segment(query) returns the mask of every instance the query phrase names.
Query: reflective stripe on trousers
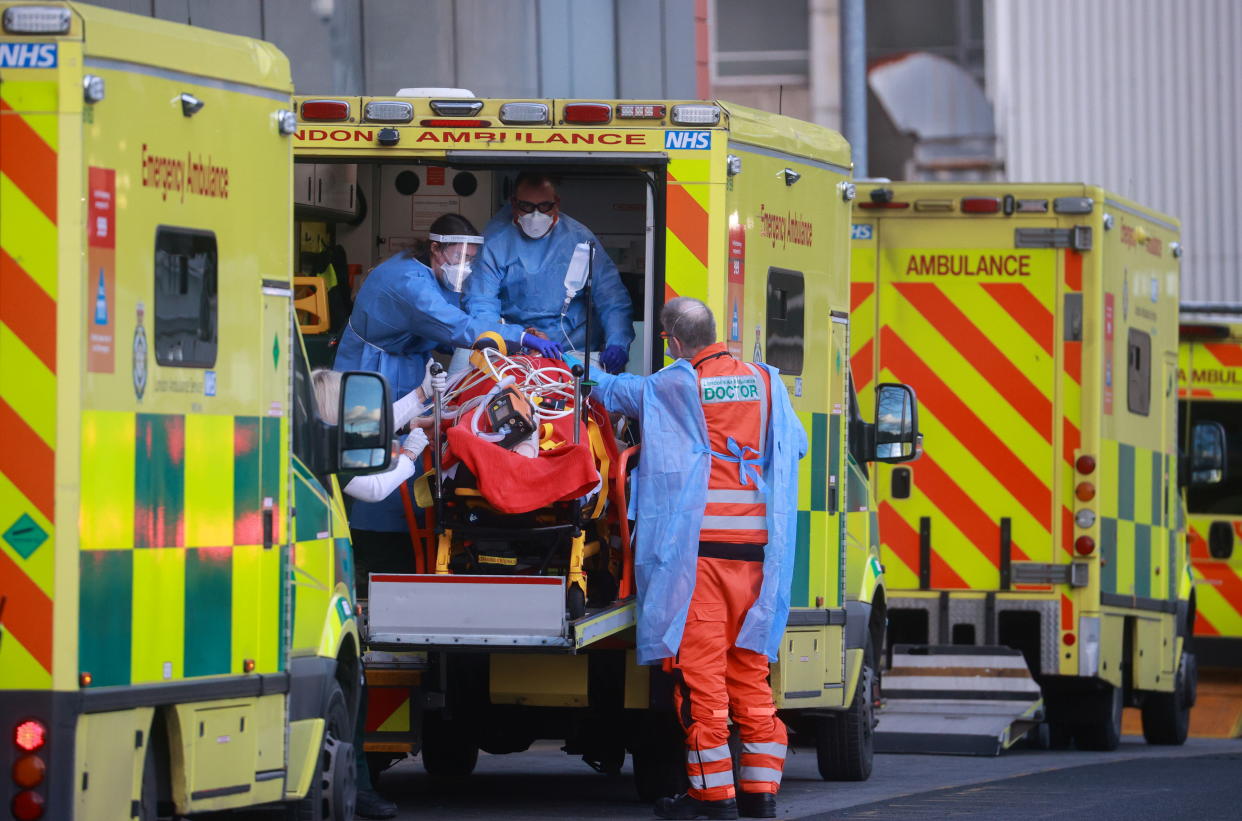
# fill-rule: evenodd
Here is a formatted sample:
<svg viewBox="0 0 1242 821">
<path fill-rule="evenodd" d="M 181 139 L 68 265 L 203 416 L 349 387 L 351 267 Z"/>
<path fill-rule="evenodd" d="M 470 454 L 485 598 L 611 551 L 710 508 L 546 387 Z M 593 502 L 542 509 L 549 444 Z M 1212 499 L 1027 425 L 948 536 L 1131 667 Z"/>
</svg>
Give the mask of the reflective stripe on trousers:
<svg viewBox="0 0 1242 821">
<path fill-rule="evenodd" d="M 743 792 L 766 792 L 777 793 L 781 782 L 786 752 L 786 744 L 773 742 L 743 742 L 740 765 L 740 786 Z"/>
<path fill-rule="evenodd" d="M 733 765 L 731 751 L 727 743 L 719 746 L 703 749 L 688 748 L 686 758 L 687 774 L 691 789 L 703 800 L 721 800 L 734 797 Z"/>
</svg>

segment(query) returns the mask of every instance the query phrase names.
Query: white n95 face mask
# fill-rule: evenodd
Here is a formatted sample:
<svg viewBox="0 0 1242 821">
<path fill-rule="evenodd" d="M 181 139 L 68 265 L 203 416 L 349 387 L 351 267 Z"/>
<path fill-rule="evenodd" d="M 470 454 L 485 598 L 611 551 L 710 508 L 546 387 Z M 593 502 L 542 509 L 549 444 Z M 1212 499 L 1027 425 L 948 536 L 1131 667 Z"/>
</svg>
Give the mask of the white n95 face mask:
<svg viewBox="0 0 1242 821">
<path fill-rule="evenodd" d="M 554 217 L 537 211 L 526 214 L 520 215 L 518 219 L 519 227 L 526 236 L 533 239 L 541 238 L 549 232 L 554 222 Z"/>
<path fill-rule="evenodd" d="M 440 266 L 441 279 L 445 287 L 458 294 L 462 291 L 465 281 L 472 271 L 471 264 L 468 260 L 455 263 L 446 263 Z"/>
</svg>

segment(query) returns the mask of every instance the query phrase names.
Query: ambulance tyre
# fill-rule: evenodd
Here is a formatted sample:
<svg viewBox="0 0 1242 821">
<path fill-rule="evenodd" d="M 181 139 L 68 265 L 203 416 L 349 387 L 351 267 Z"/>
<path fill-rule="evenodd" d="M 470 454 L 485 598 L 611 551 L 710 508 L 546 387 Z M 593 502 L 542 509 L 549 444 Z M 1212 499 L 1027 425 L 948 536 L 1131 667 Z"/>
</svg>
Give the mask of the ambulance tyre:
<svg viewBox="0 0 1242 821">
<path fill-rule="evenodd" d="M 158 719 L 152 725 L 144 757 L 141 798 L 136 816 L 140 821 L 163 821 L 174 817 L 171 801 L 160 802 L 161 793 L 169 798 L 170 790 L 169 785 L 167 745 L 161 723 Z"/>
<path fill-rule="evenodd" d="M 289 808 L 288 818 L 292 821 L 353 821 L 356 800 L 356 765 L 353 746 L 354 728 L 340 683 L 334 679 L 330 684 L 325 712 L 325 728 L 316 770 L 306 797 Z"/>
<path fill-rule="evenodd" d="M 424 719 L 421 755 L 423 767 L 431 777 L 441 779 L 461 779 L 471 775 L 477 763 L 479 748 L 473 732 L 461 722 L 445 721 L 442 717 L 442 712 L 427 713 Z"/>
<path fill-rule="evenodd" d="M 1144 698 L 1141 710 L 1141 721 L 1144 738 L 1149 745 L 1183 745 L 1188 735 L 1190 710 L 1193 688 L 1191 680 L 1195 673 L 1193 656 L 1183 652 L 1176 679 L 1174 691 L 1169 693 L 1157 692 L 1148 693 Z"/>
<path fill-rule="evenodd" d="M 822 779 L 828 781 L 866 781 L 870 776 L 873 769 L 875 716 L 875 685 L 876 681 L 875 652 L 872 644 L 868 642 L 854 697 L 849 709 L 834 716 L 816 719 L 816 746 L 818 769 Z"/>
<path fill-rule="evenodd" d="M 1074 729 L 1074 737 L 1077 748 L 1081 750 L 1100 751 L 1114 751 L 1120 744 L 1123 703 L 1123 693 L 1122 688 L 1104 684 L 1106 689 L 1087 697 L 1094 701 L 1095 721 L 1079 724 Z"/>
</svg>

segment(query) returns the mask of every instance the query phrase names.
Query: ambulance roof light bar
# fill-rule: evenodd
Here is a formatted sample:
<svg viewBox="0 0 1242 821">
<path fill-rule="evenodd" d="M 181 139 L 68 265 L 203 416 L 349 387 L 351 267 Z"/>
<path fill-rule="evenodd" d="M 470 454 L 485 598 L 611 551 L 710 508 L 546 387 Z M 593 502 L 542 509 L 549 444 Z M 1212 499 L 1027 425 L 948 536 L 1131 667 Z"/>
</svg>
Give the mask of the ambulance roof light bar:
<svg viewBox="0 0 1242 821">
<path fill-rule="evenodd" d="M 11 34 L 68 34 L 71 24 L 71 16 L 69 8 L 54 6 L 27 5 L 29 6 L 13 6 L 6 9 L 3 15 L 3 30 Z"/>
<path fill-rule="evenodd" d="M 578 124 L 608 124 L 612 118 L 612 106 L 600 103 L 570 103 L 564 106 L 563 117 L 565 123 Z"/>
<path fill-rule="evenodd" d="M 546 124 L 550 122 L 549 107 L 546 103 L 528 102 L 511 102 L 503 104 L 500 108 L 499 115 L 500 121 L 505 124 L 515 124 L 536 125 Z"/>
<path fill-rule="evenodd" d="M 721 119 L 721 108 L 715 105 L 707 104 L 681 104 L 672 106 L 671 119 L 674 124 L 681 125 L 689 125 L 712 126 L 718 125 Z"/>
</svg>

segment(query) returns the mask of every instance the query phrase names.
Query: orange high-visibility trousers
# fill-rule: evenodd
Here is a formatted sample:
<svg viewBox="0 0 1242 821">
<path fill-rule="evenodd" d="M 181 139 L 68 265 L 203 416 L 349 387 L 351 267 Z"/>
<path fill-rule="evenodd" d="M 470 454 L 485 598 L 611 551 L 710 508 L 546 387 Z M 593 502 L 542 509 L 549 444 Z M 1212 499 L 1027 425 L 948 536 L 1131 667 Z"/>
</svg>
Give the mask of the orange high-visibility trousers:
<svg viewBox="0 0 1242 821">
<path fill-rule="evenodd" d="M 671 666 L 675 680 L 674 701 L 686 738 L 690 795 L 701 800 L 721 800 L 734 797 L 733 764 L 729 746 L 729 718 L 738 726 L 742 750 L 740 765 L 741 791 L 777 793 L 780 785 L 787 743 L 787 729 L 777 716 L 768 681 L 769 665 L 765 655 L 734 646 L 747 613 L 759 593 L 763 578 L 761 562 L 698 557 L 696 582 L 679 651 Z"/>
</svg>

